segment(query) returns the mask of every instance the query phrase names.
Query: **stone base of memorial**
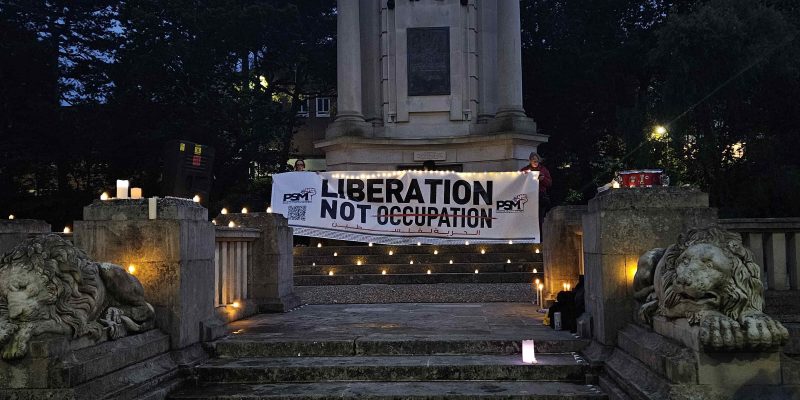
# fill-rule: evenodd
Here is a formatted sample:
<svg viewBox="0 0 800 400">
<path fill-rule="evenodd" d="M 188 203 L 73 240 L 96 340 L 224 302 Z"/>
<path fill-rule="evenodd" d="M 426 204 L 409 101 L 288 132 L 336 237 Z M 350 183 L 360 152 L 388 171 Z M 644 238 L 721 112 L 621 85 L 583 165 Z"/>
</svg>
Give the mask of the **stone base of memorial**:
<svg viewBox="0 0 800 400">
<path fill-rule="evenodd" d="M 0 219 L 0 255 L 5 253 L 21 242 L 29 237 L 33 234 L 46 234 L 51 232 L 51 225 L 42 220 L 26 219 Z"/>
<path fill-rule="evenodd" d="M 221 323 L 214 310 L 214 227 L 207 217 L 207 209 L 188 199 L 165 198 L 153 199 L 96 201 L 84 209 L 84 220 L 75 222 L 75 244 L 86 251 L 92 258 L 113 262 L 128 268 L 133 265 L 135 275 L 144 285 L 147 300 L 156 308 L 156 326 L 171 336 L 171 349 L 179 349 L 221 335 Z"/>
<path fill-rule="evenodd" d="M 293 237 L 292 228 L 288 226 L 288 221 L 283 215 L 271 213 L 220 214 L 215 219 L 217 226 L 227 226 L 231 221 L 238 227 L 259 229 L 261 233 L 260 237 L 253 242 L 252 252 L 252 261 L 249 265 L 247 288 L 248 298 L 247 302 L 255 304 L 258 312 L 285 312 L 300 305 L 300 299 L 294 292 L 293 251 Z"/>
</svg>

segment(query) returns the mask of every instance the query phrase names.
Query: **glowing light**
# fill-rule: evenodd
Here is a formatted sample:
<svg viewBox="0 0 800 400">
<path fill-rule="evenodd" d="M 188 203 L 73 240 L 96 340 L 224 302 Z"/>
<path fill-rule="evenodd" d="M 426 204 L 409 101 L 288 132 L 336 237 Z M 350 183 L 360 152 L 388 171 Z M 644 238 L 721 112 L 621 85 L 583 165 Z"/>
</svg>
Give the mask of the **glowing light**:
<svg viewBox="0 0 800 400">
<path fill-rule="evenodd" d="M 100 196 L 100 200 L 105 201 L 109 199 L 109 194 L 107 192 L 103 192 Z"/>
<path fill-rule="evenodd" d="M 421 242 L 417 242 L 417 246 L 420 246 L 421 244 Z"/>
<path fill-rule="evenodd" d="M 433 272 L 429 269 L 427 271 L 428 276 L 429 275 Z"/>
<path fill-rule="evenodd" d="M 127 270 L 129 273 L 130 274 L 135 274 L 136 270 L 135 266 L 133 264 L 129 264 Z"/>
<path fill-rule="evenodd" d="M 316 266 L 316 263 L 314 262 L 312 262 L 312 266 Z"/>
<path fill-rule="evenodd" d="M 236 309 L 240 308 L 241 305 L 240 304 L 238 301 L 235 301 L 231 304 L 233 308 L 238 308 Z"/>
<path fill-rule="evenodd" d="M 479 270 L 477 269 L 475 269 L 474 273 L 477 274 L 479 273 Z"/>
<path fill-rule="evenodd" d="M 248 213 L 248 209 L 245 207 L 243 208 L 242 208 L 241 212 L 242 214 L 246 214 Z"/>
<path fill-rule="evenodd" d="M 229 228 L 233 228 L 237 226 L 236 225 L 233 221 L 230 221 L 228 225 Z"/>
<path fill-rule="evenodd" d="M 317 248 L 321 248 L 322 247 L 322 243 L 318 243 L 317 246 Z"/>
<path fill-rule="evenodd" d="M 329 276 L 333 276 L 334 275 L 334 271 L 332 270 L 330 270 L 328 274 Z"/>
<path fill-rule="evenodd" d="M 532 364 L 537 362 L 535 355 L 535 351 L 534 340 L 522 340 L 522 359 L 523 363 Z"/>
<path fill-rule="evenodd" d="M 217 221 L 215 219 L 211 219 L 213 220 L 211 221 L 213 225 L 217 225 Z"/>
<path fill-rule="evenodd" d="M 509 240 L 508 244 L 511 245 L 513 244 L 513 241 L 511 240 Z"/>
<path fill-rule="evenodd" d="M 268 206 L 266 210 L 267 213 L 271 213 L 273 212 L 271 206 Z"/>
<path fill-rule="evenodd" d="M 16 217 L 12 214 L 8 216 L 9 221 L 10 220 L 14 220 L 15 218 Z"/>
<path fill-rule="evenodd" d="M 539 291 L 540 290 L 543 290 L 544 286 L 544 285 L 540 283 L 538 286 Z"/>
<path fill-rule="evenodd" d="M 371 242 L 369 243 L 368 244 L 369 247 L 373 247 L 373 243 Z"/>
<path fill-rule="evenodd" d="M 536 254 L 539 254 L 540 253 L 540 249 L 538 248 L 536 248 L 535 251 Z"/>
<path fill-rule="evenodd" d="M 195 195 L 194 195 L 192 199 L 194 203 L 199 203 L 201 200 L 200 196 L 197 194 Z"/>
<path fill-rule="evenodd" d="M 386 275 L 387 273 L 388 272 L 384 269 L 383 271 L 382 269 L 382 275 Z"/>
<path fill-rule="evenodd" d="M 540 284 L 540 280 L 538 278 L 534 280 L 534 283 L 538 286 Z"/>
<path fill-rule="evenodd" d="M 142 189 L 137 187 L 135 187 L 130 189 L 130 198 L 133 199 L 141 199 L 142 197 Z"/>
<path fill-rule="evenodd" d="M 744 154 L 744 146 L 745 146 L 743 142 L 739 142 L 732 144 L 730 147 L 732 157 L 736 159 L 740 159 L 743 158 Z"/>
<path fill-rule="evenodd" d="M 229 213 L 228 212 L 227 208 L 221 208 L 223 209 L 219 212 L 222 214 L 224 215 Z"/>
<path fill-rule="evenodd" d="M 451 260 L 453 259 L 449 260 L 449 264 L 453 264 L 453 260 Z"/>
<path fill-rule="evenodd" d="M 486 253 L 485 249 L 481 249 L 481 254 L 485 254 Z"/>
<path fill-rule="evenodd" d="M 538 272 L 536 268 L 534 268 L 533 271 L 533 273 L 538 273 Z"/>
<path fill-rule="evenodd" d="M 509 259 L 507 259 L 507 263 L 510 264 L 511 262 L 511 260 Z"/>
<path fill-rule="evenodd" d="M 436 255 L 438 255 L 438 250 L 434 250 L 433 254 Z"/>
<path fill-rule="evenodd" d="M 65 228 L 64 226 L 63 233 L 65 233 L 66 234 L 71 233 L 71 228 L 67 226 Z"/>
<path fill-rule="evenodd" d="M 617 189 L 619 189 L 621 186 L 619 182 L 615 180 L 612 180 L 612 188 Z"/>
<path fill-rule="evenodd" d="M 413 265 L 414 263 L 414 262 L 412 259 L 410 262 L 410 265 Z"/>
<path fill-rule="evenodd" d="M 394 253 L 391 249 L 388 254 L 390 256 L 392 256 Z"/>
<path fill-rule="evenodd" d="M 334 252 L 333 255 L 334 257 L 338 256 L 338 252 Z"/>
<path fill-rule="evenodd" d="M 465 245 L 469 245 L 469 241 L 465 241 Z"/>
<path fill-rule="evenodd" d="M 666 127 L 659 125 L 655 127 L 654 128 L 650 135 L 650 139 L 655 141 L 659 141 L 665 139 L 668 133 L 668 131 Z"/>
<path fill-rule="evenodd" d="M 357 263 L 358 266 L 361 266 L 362 265 L 362 261 L 360 260 L 358 260 Z"/>
</svg>

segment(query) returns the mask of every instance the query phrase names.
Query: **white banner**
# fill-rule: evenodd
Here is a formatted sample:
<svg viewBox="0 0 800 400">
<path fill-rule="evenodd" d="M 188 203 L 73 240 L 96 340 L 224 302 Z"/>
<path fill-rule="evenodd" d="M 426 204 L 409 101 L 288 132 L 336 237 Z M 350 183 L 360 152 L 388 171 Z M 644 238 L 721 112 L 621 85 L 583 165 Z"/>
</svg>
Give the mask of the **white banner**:
<svg viewBox="0 0 800 400">
<path fill-rule="evenodd" d="M 292 172 L 273 175 L 272 211 L 286 216 L 296 235 L 387 244 L 413 244 L 418 242 L 430 244 L 497 243 L 502 242 L 539 243 L 540 239 L 538 220 L 538 172 L 523 173 L 514 172 L 461 173 L 438 171 L 385 171 L 379 172 Z"/>
</svg>

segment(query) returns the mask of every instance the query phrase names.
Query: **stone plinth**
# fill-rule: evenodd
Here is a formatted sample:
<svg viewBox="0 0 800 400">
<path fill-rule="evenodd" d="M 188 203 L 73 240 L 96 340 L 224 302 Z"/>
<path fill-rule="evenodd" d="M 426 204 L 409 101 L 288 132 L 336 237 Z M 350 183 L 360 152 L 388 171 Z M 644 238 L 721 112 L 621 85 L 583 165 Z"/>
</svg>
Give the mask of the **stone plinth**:
<svg viewBox="0 0 800 400">
<path fill-rule="evenodd" d="M 561 206 L 551 209 L 547 214 L 544 221 L 542 238 L 543 248 L 545 298 L 554 298 L 557 293 L 562 290 L 563 283 L 570 283 L 574 288 L 578 281 L 579 275 L 583 274 L 582 215 L 586 213 L 588 207 L 579 205 L 580 206 Z"/>
<path fill-rule="evenodd" d="M 95 260 L 112 262 L 127 267 L 133 265 L 134 273 L 144 287 L 146 300 L 155 307 L 156 315 L 156 326 L 170 335 L 171 348 L 178 349 L 199 342 L 221 322 L 215 317 L 214 304 L 214 227 L 207 219 L 207 209 L 187 199 L 166 198 L 157 200 L 157 219 L 149 219 L 148 199 L 97 201 L 84 208 L 84 220 L 75 222 L 74 237 L 75 244 Z"/>
<path fill-rule="evenodd" d="M 301 300 L 294 294 L 293 253 L 293 231 L 288 225 L 288 220 L 280 214 L 266 213 L 250 213 L 246 214 L 232 214 L 220 215 L 215 218 L 216 223 L 221 226 L 226 226 L 232 221 L 239 227 L 253 228 L 261 230 L 261 236 L 252 243 L 253 258 L 248 273 L 248 297 L 257 304 L 259 312 L 284 312 L 299 305 Z"/>
<path fill-rule="evenodd" d="M 30 234 L 47 233 L 51 233 L 51 225 L 42 220 L 26 219 L 4 219 L 0 221 L 0 255 L 5 253 L 24 240 L 28 238 Z"/>
<path fill-rule="evenodd" d="M 593 338 L 605 345 L 615 345 L 617 331 L 633 320 L 635 307 L 632 284 L 639 257 L 646 251 L 656 247 L 665 247 L 674 242 L 678 235 L 690 228 L 707 226 L 716 222 L 716 210 L 708 207 L 708 195 L 695 188 L 656 187 L 652 188 L 611 189 L 601 193 L 588 203 L 588 213 L 583 216 L 585 280 L 586 284 L 586 309 L 593 317 Z"/>
</svg>

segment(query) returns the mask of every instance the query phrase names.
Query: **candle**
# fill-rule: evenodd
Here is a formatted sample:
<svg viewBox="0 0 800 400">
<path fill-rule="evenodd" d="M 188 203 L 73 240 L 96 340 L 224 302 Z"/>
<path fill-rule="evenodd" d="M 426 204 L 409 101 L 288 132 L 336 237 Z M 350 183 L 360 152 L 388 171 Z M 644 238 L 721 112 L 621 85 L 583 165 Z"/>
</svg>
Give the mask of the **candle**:
<svg viewBox="0 0 800 400">
<path fill-rule="evenodd" d="M 531 364 L 536 363 L 535 353 L 535 349 L 534 340 L 522 340 L 522 360 L 524 363 Z"/>
<path fill-rule="evenodd" d="M 63 229 L 63 233 L 67 234 L 72 232 L 71 231 L 71 230 L 68 226 Z"/>
<path fill-rule="evenodd" d="M 200 200 L 200 196 L 196 194 L 193 198 L 193 202 L 198 203 L 199 203 L 201 199 Z"/>
<path fill-rule="evenodd" d="M 157 197 L 153 197 L 148 199 L 148 219 L 153 220 L 157 219 Z"/>
<path fill-rule="evenodd" d="M 128 197 L 129 180 L 117 180 L 116 183 L 116 187 L 117 193 L 116 197 L 119 199 L 127 199 Z"/>
<path fill-rule="evenodd" d="M 272 209 L 271 207 L 267 207 L 267 208 L 266 212 L 268 213 L 272 213 Z"/>
<path fill-rule="evenodd" d="M 130 189 L 131 199 L 141 199 L 142 197 L 142 189 L 140 188 L 135 187 Z"/>
<path fill-rule="evenodd" d="M 14 220 L 15 218 L 16 217 L 12 214 L 8 216 L 9 221 L 10 220 Z"/>
<path fill-rule="evenodd" d="M 245 207 L 243 208 L 242 208 L 241 212 L 242 214 L 246 214 L 248 213 L 248 209 Z"/>
</svg>

